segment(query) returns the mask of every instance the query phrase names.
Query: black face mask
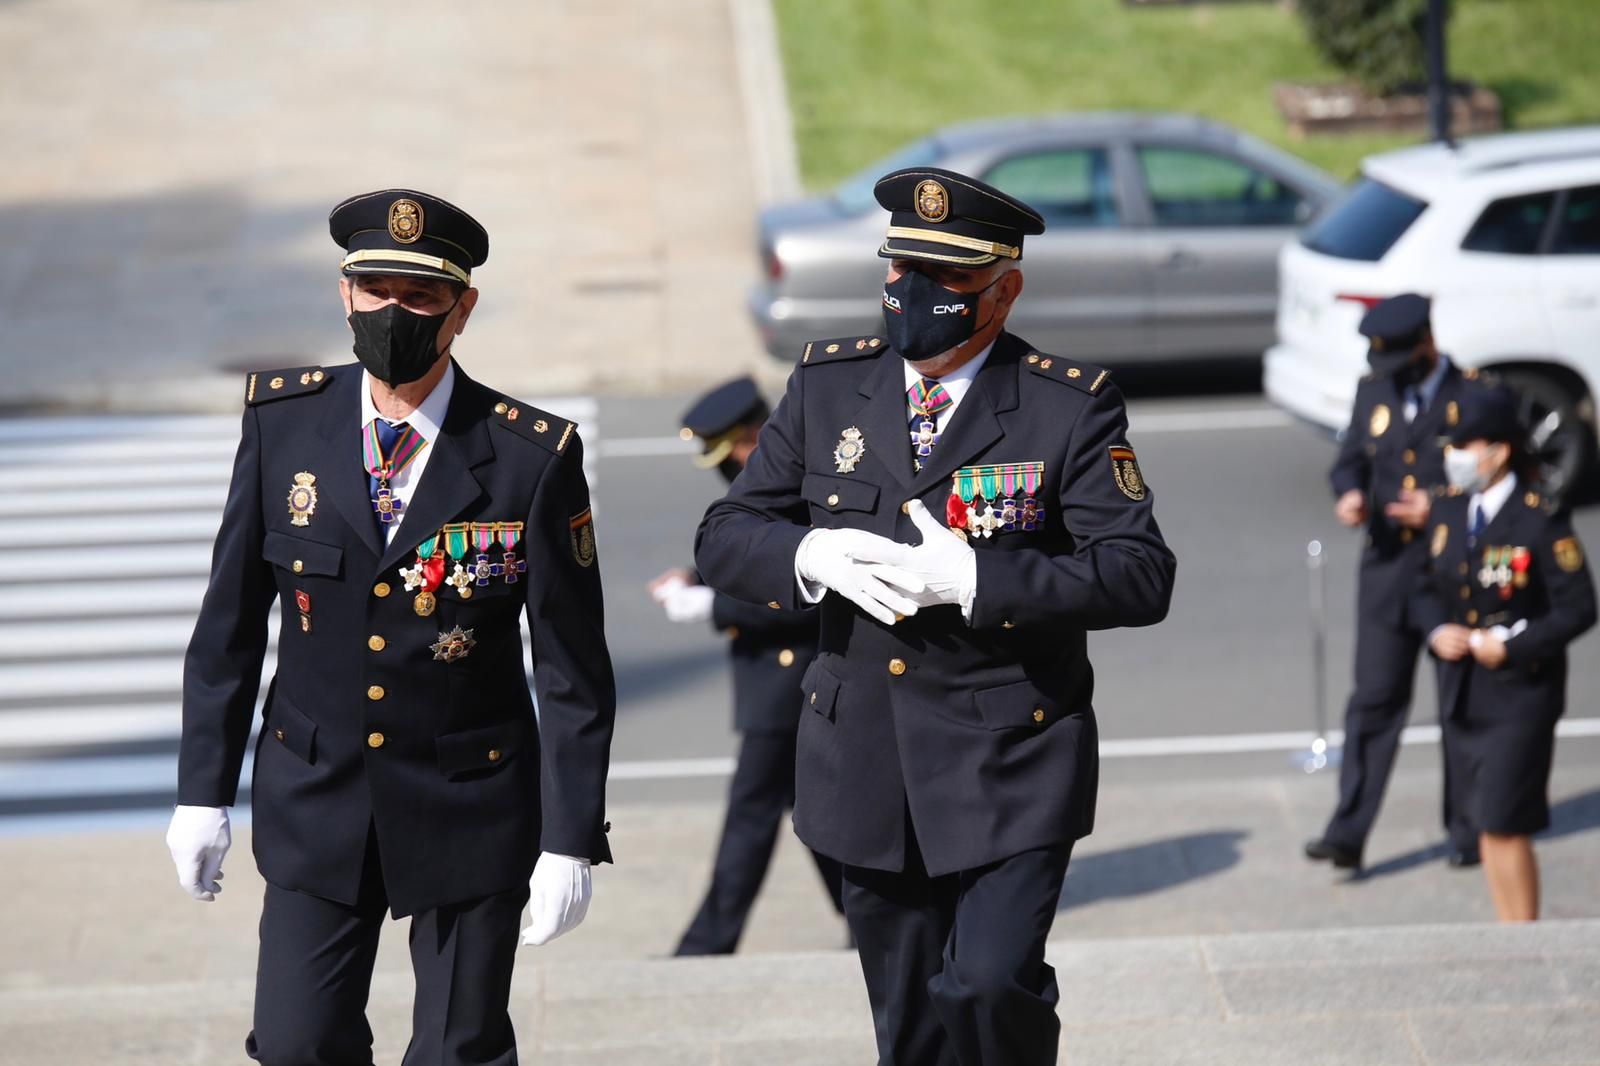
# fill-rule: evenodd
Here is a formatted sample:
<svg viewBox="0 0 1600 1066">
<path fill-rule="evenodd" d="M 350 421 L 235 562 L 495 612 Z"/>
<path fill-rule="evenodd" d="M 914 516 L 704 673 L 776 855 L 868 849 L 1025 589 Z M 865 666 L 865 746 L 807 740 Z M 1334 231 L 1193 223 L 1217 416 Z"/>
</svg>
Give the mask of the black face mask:
<svg viewBox="0 0 1600 1066">
<path fill-rule="evenodd" d="M 353 351 L 361 363 L 375 378 L 391 386 L 403 385 L 423 378 L 443 353 L 437 350 L 437 337 L 445 321 L 454 310 L 455 304 L 441 314 L 421 315 L 406 310 L 396 303 L 373 311 L 353 311 L 348 318 L 354 337 Z"/>
<path fill-rule="evenodd" d="M 1398 368 L 1393 375 L 1396 384 L 1402 389 L 1420 384 L 1431 372 L 1433 368 L 1432 361 L 1424 357 L 1413 356 L 1410 360 Z"/>
<path fill-rule="evenodd" d="M 909 271 L 893 282 L 886 284 L 883 297 L 885 333 L 890 344 L 908 361 L 917 362 L 931 358 L 956 347 L 968 340 L 980 329 L 975 318 L 980 299 L 999 279 L 977 292 L 958 293 L 946 288 L 919 271 Z"/>
</svg>

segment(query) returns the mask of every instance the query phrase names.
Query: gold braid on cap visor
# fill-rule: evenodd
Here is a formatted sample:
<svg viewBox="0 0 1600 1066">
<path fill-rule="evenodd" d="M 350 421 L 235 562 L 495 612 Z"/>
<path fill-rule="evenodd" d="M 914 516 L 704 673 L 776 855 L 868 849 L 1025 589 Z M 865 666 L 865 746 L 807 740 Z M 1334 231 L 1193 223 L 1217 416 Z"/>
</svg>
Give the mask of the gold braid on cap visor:
<svg viewBox="0 0 1600 1066">
<path fill-rule="evenodd" d="M 443 258 L 409 251 L 390 249 L 370 249 L 352 252 L 345 257 L 341 264 L 341 269 L 363 262 L 376 261 L 405 263 L 428 267 L 444 272 L 470 286 L 470 273 Z"/>
<path fill-rule="evenodd" d="M 943 244 L 981 253 L 1015 259 L 1020 259 L 1020 248 L 947 232 L 909 227 L 889 226 L 886 236 L 890 239 L 897 238 L 917 240 Z"/>
</svg>

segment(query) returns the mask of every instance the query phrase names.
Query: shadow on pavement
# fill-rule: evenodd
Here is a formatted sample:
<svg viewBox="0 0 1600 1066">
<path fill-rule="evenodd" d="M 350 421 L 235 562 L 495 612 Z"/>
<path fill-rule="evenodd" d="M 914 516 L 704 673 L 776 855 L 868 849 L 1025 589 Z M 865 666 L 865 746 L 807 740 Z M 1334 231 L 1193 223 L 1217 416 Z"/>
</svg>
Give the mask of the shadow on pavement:
<svg viewBox="0 0 1600 1066">
<path fill-rule="evenodd" d="M 1559 801 L 1551 806 L 1551 827 L 1535 837 L 1536 841 L 1554 839 L 1600 828 L 1600 788 Z M 1445 859 L 1448 845 L 1442 842 L 1410 851 L 1365 868 L 1350 879 L 1366 881 L 1403 872 L 1424 864 Z"/>
<path fill-rule="evenodd" d="M 1073 855 L 1057 910 L 1063 910 L 1104 900 L 1143 896 L 1167 890 L 1184 883 L 1221 873 L 1240 862 L 1240 844 L 1250 833 L 1240 830 L 1222 830 L 1194 833 L 1105 852 Z"/>
</svg>

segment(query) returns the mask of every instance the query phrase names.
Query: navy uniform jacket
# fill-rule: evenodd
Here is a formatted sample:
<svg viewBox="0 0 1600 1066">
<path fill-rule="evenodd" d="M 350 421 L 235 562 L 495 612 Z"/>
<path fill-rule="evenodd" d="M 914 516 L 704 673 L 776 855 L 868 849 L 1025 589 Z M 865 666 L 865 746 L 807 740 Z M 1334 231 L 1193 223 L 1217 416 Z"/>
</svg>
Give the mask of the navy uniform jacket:
<svg viewBox="0 0 1600 1066">
<path fill-rule="evenodd" d="M 1447 367 L 1433 402 L 1410 423 L 1405 422 L 1403 393 L 1391 376 L 1367 375 L 1359 385 L 1350 422 L 1329 479 L 1335 498 L 1354 488 L 1365 493 L 1368 509 L 1367 538 L 1361 559 L 1359 601 L 1362 611 L 1397 626 L 1405 624 L 1408 594 L 1416 574 L 1424 567 L 1428 556 L 1422 533 L 1405 527 L 1384 516 L 1384 505 L 1398 500 L 1403 489 L 1419 489 L 1438 497 L 1444 490 L 1443 450 L 1448 429 L 1458 422 L 1464 397 L 1469 390 L 1484 388 L 1475 370 L 1462 371 L 1452 363 Z"/>
<path fill-rule="evenodd" d="M 1103 371 L 1071 360 L 1042 356 L 1014 335 L 1002 334 L 920 473 L 913 471 L 902 358 L 874 337 L 810 344 L 745 471 L 709 510 L 697 535 L 697 565 L 710 584 L 742 599 L 793 609 L 803 602 L 793 573 L 796 547 L 811 527 L 860 528 L 910 544 L 921 538 L 901 504 L 919 497 L 935 516 L 944 516 L 957 469 L 977 464 L 1043 463 L 1038 528 L 974 538 L 977 583 L 970 625 L 955 605 L 927 608 L 892 627 L 881 625 L 835 593 L 822 600 L 820 652 L 806 675 L 798 742 L 795 826 L 812 849 L 852 865 L 897 871 L 905 864 L 908 809 L 928 871 L 936 876 L 1085 836 L 1092 829 L 1098 769 L 1092 671 L 1086 653 L 1087 630 L 1156 623 L 1168 610 L 1175 565 L 1152 516 L 1151 499 L 1127 446 L 1124 402 Z M 866 450 L 851 471 L 834 454 L 846 428 L 858 428 Z"/>
<path fill-rule="evenodd" d="M 1471 549 L 1467 543 L 1469 495 L 1452 495 L 1437 502 L 1428 526 L 1429 565 L 1413 587 L 1412 613 L 1425 635 L 1446 622 L 1480 629 L 1527 620 L 1527 630 L 1506 641 L 1507 661 L 1495 670 L 1480 667 L 1470 655 L 1457 662 L 1439 662 L 1440 711 L 1447 718 L 1465 715 L 1478 719 L 1511 716 L 1549 725 L 1563 712 L 1567 669 L 1566 646 L 1596 623 L 1596 598 L 1583 551 L 1565 514 L 1551 514 L 1537 492 L 1514 494 L 1486 526 Z"/>
<path fill-rule="evenodd" d="M 793 733 L 798 725 L 802 700 L 800 681 L 817 651 L 819 616 L 815 610 L 774 610 L 717 592 L 713 601 L 712 624 L 728 638 L 733 680 L 735 729 L 741 733 L 758 732 Z"/>
<path fill-rule="evenodd" d="M 283 603 L 277 672 L 268 691 L 253 780 L 253 846 L 262 875 L 275 885 L 346 903 L 356 901 L 369 825 L 374 825 L 386 888 L 396 916 L 525 885 L 541 849 L 605 862 L 604 794 L 615 701 L 580 444 L 570 422 L 504 398 L 468 378 L 459 368 L 444 424 L 393 541 L 385 550 L 372 509 L 360 441 L 360 366 L 320 369 L 312 367 L 251 375 L 243 429 L 206 595 L 185 662 L 179 803 L 210 806 L 233 804 L 250 731 L 273 600 Z M 467 599 L 442 585 L 431 617 L 418 616 L 398 570 L 414 562 L 416 546 L 448 522 L 523 521 L 526 572 L 516 584 L 497 578 Z M 317 502 L 304 527 L 293 522 L 287 499 L 299 473 L 313 474 Z M 463 659 L 439 662 L 430 647 L 457 625 L 471 630 L 476 644 Z M 537 725 L 525 673 L 519 625 L 525 613 L 532 633 L 539 706 Z M 297 593 L 309 598 L 309 630 L 301 625 Z"/>
</svg>

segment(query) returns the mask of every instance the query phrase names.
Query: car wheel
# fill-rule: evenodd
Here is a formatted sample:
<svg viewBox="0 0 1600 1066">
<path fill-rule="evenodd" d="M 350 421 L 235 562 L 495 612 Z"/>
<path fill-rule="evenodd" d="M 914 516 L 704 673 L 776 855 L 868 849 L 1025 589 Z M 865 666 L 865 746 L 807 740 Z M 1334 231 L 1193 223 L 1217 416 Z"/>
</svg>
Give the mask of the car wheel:
<svg viewBox="0 0 1600 1066">
<path fill-rule="evenodd" d="M 1529 431 L 1528 447 L 1541 481 L 1541 491 L 1558 502 L 1575 502 L 1583 493 L 1588 475 L 1592 469 L 1596 445 L 1593 427 L 1593 400 L 1554 376 L 1534 371 L 1505 371 L 1500 377 L 1517 392 L 1519 412 Z"/>
</svg>

